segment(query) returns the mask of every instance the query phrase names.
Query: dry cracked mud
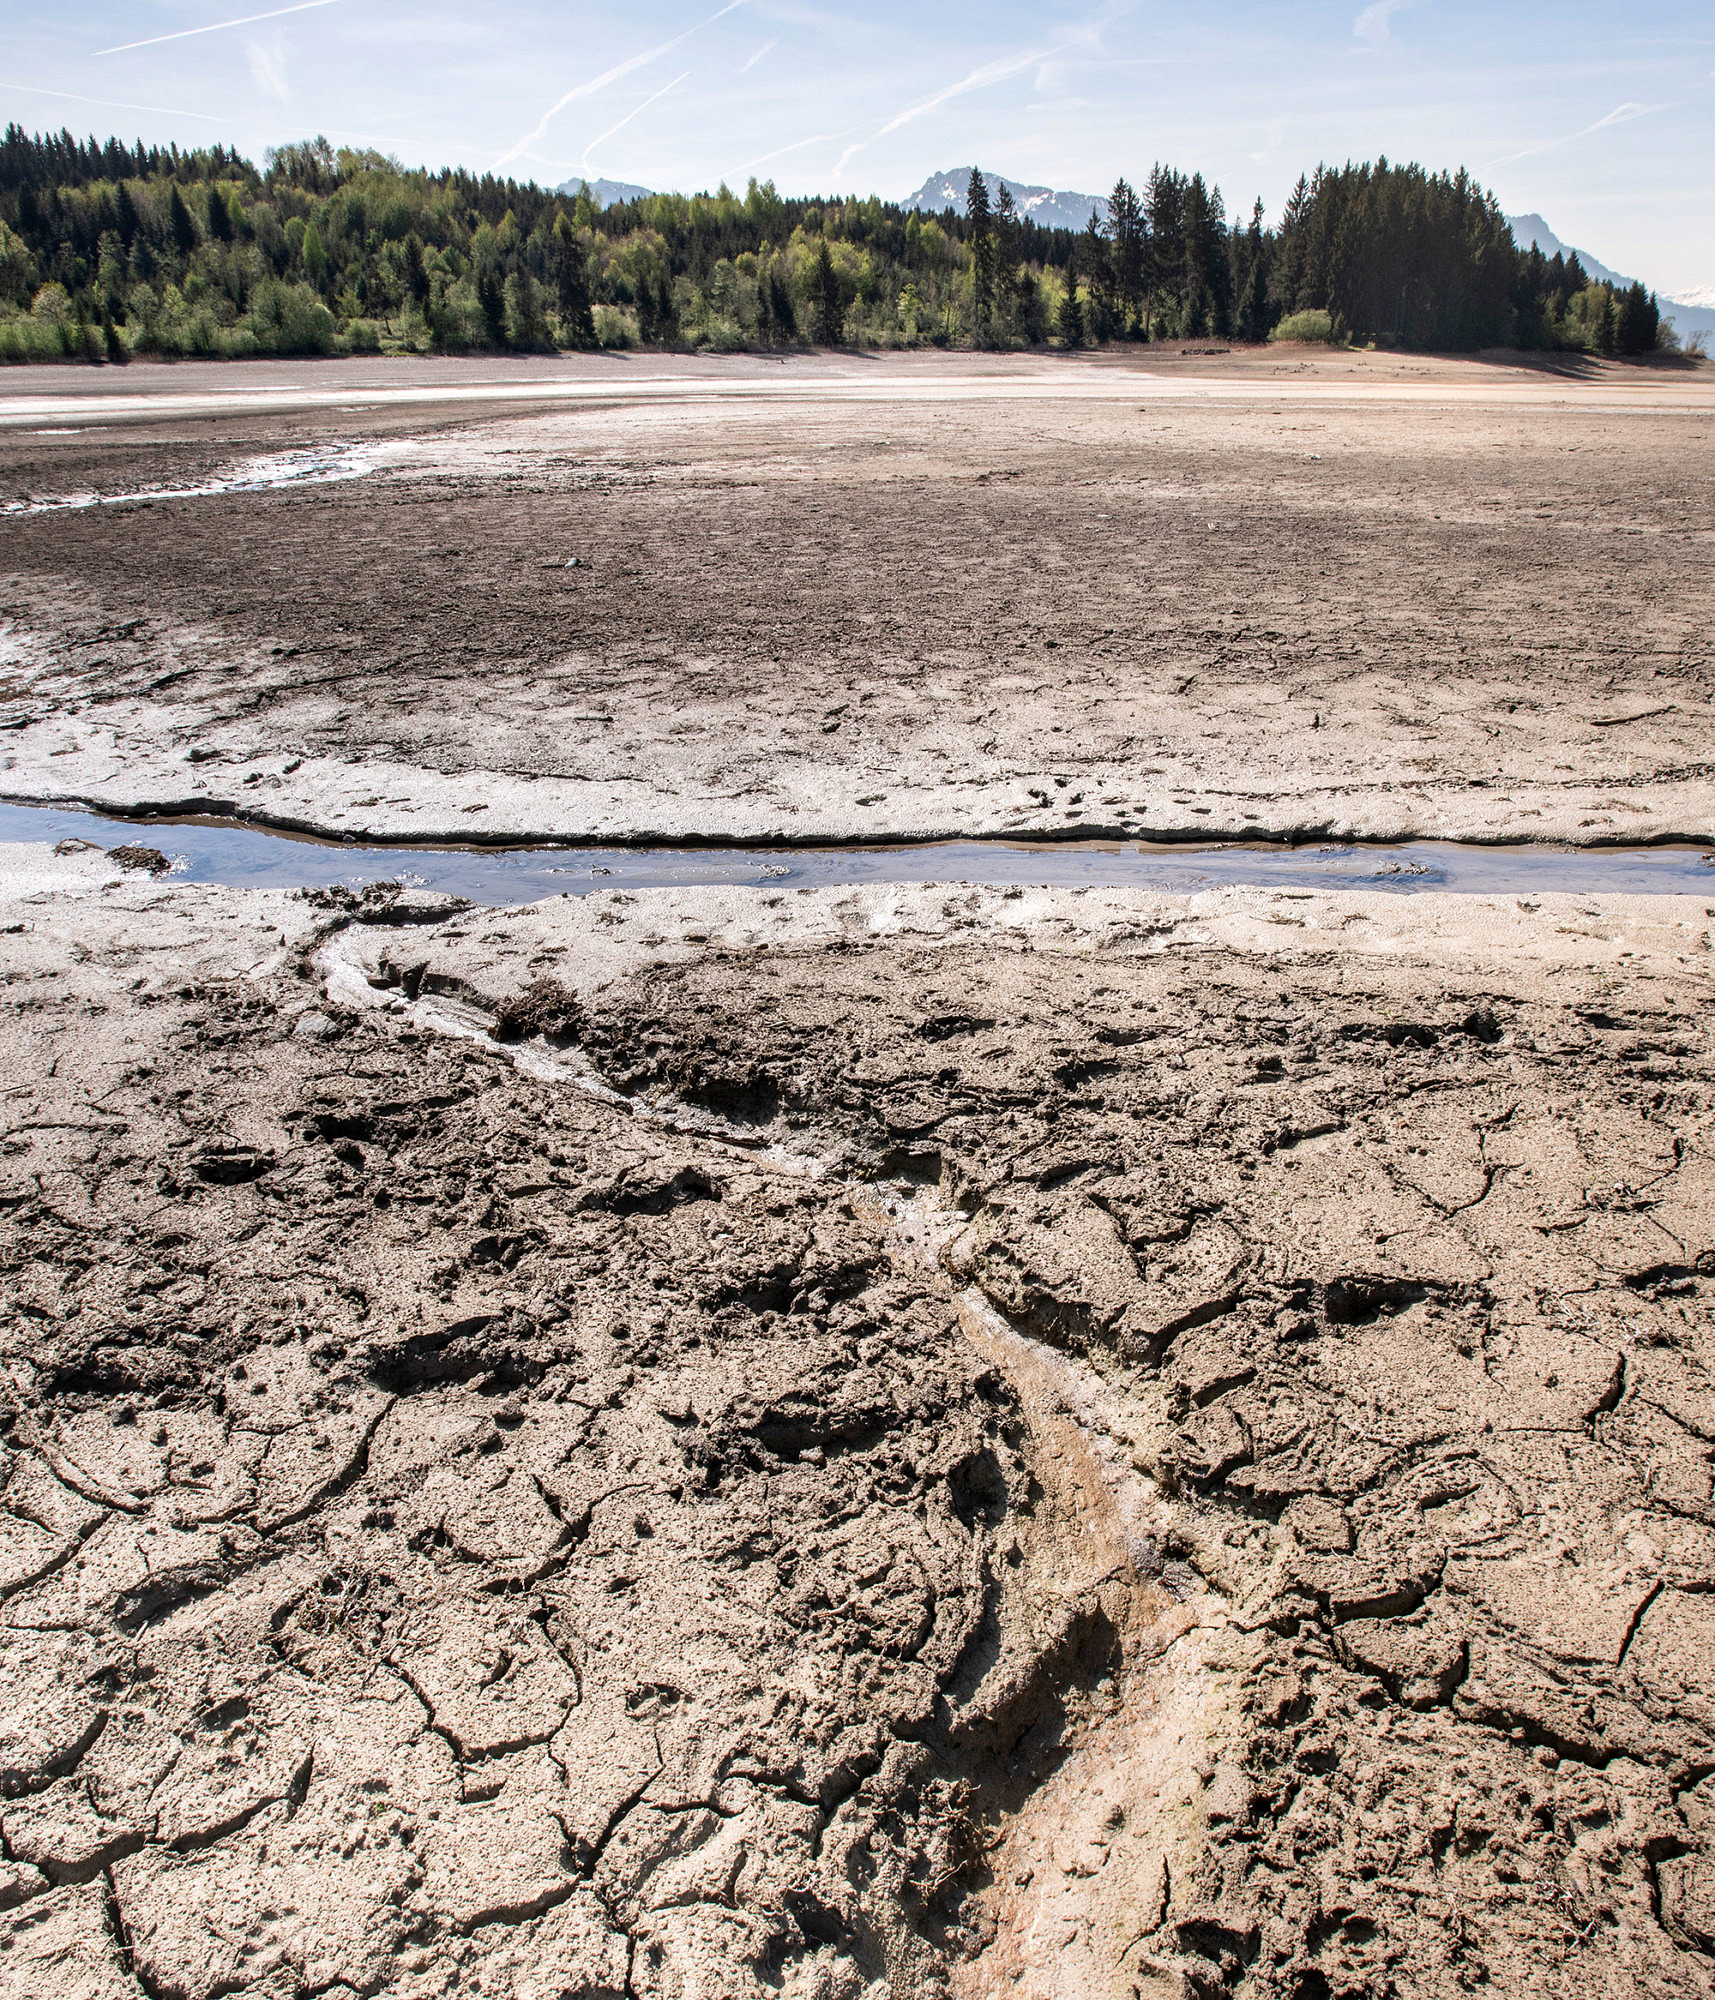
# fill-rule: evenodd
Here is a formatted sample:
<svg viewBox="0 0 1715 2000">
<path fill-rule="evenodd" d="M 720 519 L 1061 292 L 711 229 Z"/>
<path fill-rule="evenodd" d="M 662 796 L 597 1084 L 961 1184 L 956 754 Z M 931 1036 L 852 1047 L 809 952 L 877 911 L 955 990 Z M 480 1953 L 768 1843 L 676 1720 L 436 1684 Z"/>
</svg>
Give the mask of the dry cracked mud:
<svg viewBox="0 0 1715 2000">
<path fill-rule="evenodd" d="M 4 1450 L 0 1463 L 0 1992 L 157 2000 L 738 1995 L 1314 2000 L 1326 1995 L 1715 1993 L 1715 1392 L 1710 909 L 1693 899 L 1419 899 L 1229 890 L 1190 900 L 1103 891 L 610 892 L 495 913 L 392 889 L 308 897 L 185 887 L 93 852 L 11 848 L 0 872 Z"/>
</svg>

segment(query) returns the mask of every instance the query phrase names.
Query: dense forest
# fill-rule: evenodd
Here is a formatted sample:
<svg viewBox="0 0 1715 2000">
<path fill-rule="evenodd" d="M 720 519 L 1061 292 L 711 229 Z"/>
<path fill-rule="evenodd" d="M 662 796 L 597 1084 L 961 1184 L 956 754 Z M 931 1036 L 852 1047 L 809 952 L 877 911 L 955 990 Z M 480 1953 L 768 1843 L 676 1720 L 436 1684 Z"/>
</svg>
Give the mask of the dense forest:
<svg viewBox="0 0 1715 2000">
<path fill-rule="evenodd" d="M 409 171 L 378 153 L 333 149 L 324 138 L 270 152 L 262 170 L 224 147 L 195 151 L 27 134 L 14 123 L 0 140 L 0 360 L 488 350 L 644 345 L 723 351 L 809 344 L 1025 346 L 1139 341 L 1306 339 L 1461 350 L 1500 345 L 1640 355 L 1671 339 L 1651 295 L 1592 282 L 1577 260 L 1519 251 L 1493 197 L 1470 179 L 1387 162 L 1327 169 L 1300 181 L 1277 227 L 1265 227 L 1261 208 L 1229 221 L 1218 187 L 1158 165 L 1136 189 L 1122 179 L 1083 232 L 1040 229 L 974 174 L 966 210 L 931 216 L 878 200 L 788 198 L 753 180 L 745 194 L 656 195 L 599 210 L 590 197 L 457 170 Z"/>
</svg>

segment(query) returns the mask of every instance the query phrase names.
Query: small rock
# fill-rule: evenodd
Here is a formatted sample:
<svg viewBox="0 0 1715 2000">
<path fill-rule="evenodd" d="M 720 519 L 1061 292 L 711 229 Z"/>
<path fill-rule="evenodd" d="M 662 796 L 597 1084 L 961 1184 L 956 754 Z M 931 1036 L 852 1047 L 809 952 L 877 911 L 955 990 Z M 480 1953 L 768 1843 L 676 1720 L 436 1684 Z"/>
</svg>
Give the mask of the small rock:
<svg viewBox="0 0 1715 2000">
<path fill-rule="evenodd" d="M 292 1032 L 294 1038 L 325 1042 L 337 1038 L 339 1031 L 337 1024 L 325 1014 L 318 1011 L 311 1011 L 300 1016 L 294 1025 Z"/>
<path fill-rule="evenodd" d="M 0 1910 L 9 1909 L 46 1890 L 48 1886 L 47 1878 L 36 1868 L 21 1862 L 0 1860 Z"/>
</svg>

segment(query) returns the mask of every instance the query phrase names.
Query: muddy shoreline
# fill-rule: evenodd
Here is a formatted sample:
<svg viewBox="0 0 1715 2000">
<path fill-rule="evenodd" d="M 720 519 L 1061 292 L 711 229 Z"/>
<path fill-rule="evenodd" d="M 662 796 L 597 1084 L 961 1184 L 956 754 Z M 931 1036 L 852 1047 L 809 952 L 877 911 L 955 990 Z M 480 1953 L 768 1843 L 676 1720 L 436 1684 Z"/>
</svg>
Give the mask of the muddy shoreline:
<svg viewBox="0 0 1715 2000">
<path fill-rule="evenodd" d="M 1715 409 L 1715 370 L 1610 397 L 1606 380 L 1544 384 L 1530 369 L 1237 359 L 1227 404 L 1217 374 L 1046 371 L 1038 400 L 959 403 L 952 374 L 899 401 L 910 372 L 879 358 L 863 367 L 871 400 L 838 400 L 829 370 L 771 374 L 796 400 L 752 406 L 692 396 L 585 411 L 221 413 L 87 435 L 0 438 L 0 496 L 205 484 L 263 455 L 385 444 L 394 458 L 340 484 L 9 518 L 0 604 L 0 787 L 12 796 L 240 810 L 363 840 L 560 837 L 594 844 L 668 838 L 738 843 L 993 837 L 1508 839 L 1633 843 L 1715 830 L 1708 639 L 1715 542 L 1704 431 Z"/>
</svg>

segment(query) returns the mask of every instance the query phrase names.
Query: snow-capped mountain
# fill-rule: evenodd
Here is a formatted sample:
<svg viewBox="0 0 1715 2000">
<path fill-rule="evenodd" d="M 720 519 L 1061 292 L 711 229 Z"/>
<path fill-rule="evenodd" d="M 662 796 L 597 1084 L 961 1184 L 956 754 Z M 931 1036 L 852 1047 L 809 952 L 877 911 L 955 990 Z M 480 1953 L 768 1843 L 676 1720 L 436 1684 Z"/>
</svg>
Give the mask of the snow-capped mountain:
<svg viewBox="0 0 1715 2000">
<path fill-rule="evenodd" d="M 649 196 L 654 190 L 638 185 L 601 178 L 588 182 L 592 197 L 597 207 L 603 209 L 621 203 L 627 203 Z M 556 192 L 575 197 L 583 183 L 581 179 L 573 179 L 561 185 Z"/>
<path fill-rule="evenodd" d="M 1045 228 L 1085 229 L 1093 209 L 1105 222 L 1106 198 L 1022 183 L 987 171 L 983 176 L 992 200 L 1002 185 L 1007 186 L 1021 215 Z M 916 192 L 906 197 L 903 206 L 937 214 L 949 208 L 963 215 L 972 168 L 963 167 L 931 174 Z"/>
</svg>

